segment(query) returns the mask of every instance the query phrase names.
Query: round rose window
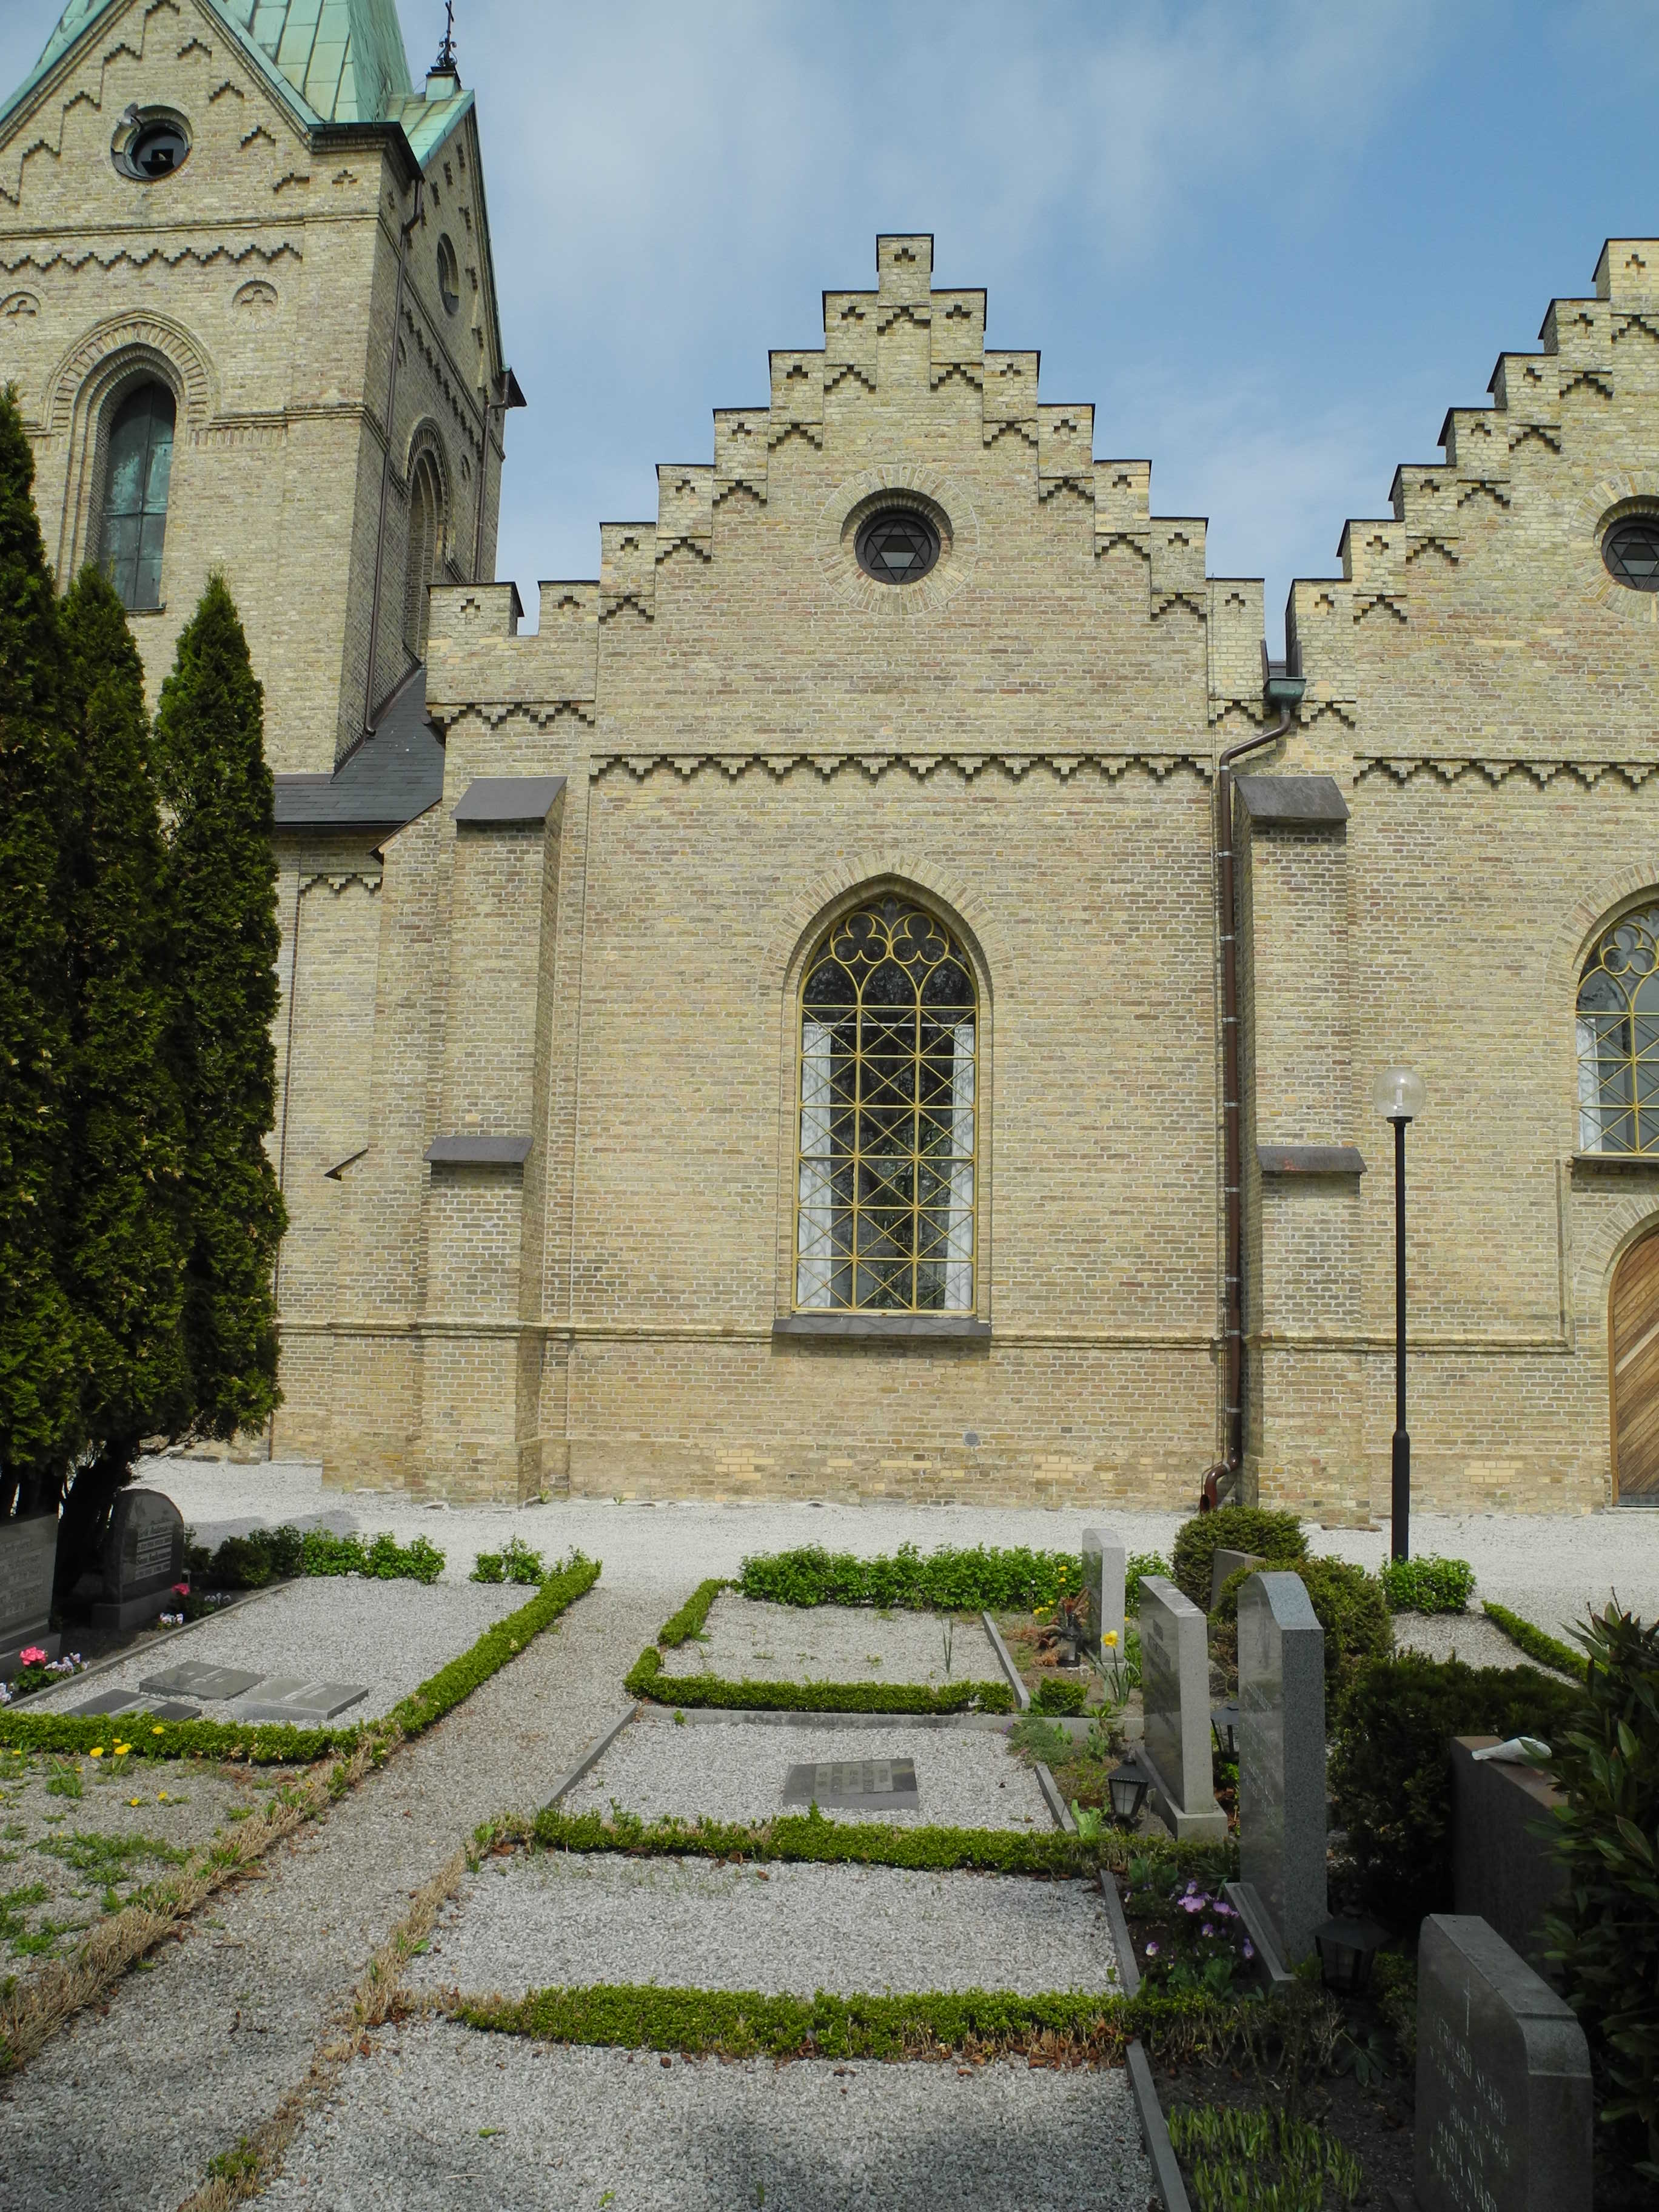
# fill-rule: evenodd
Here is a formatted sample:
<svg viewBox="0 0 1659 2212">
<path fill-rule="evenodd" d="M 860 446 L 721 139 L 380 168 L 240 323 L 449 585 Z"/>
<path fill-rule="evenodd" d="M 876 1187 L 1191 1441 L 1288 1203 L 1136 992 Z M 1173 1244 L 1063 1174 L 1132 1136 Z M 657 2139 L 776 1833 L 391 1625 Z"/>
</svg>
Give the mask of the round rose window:
<svg viewBox="0 0 1659 2212">
<path fill-rule="evenodd" d="M 1616 580 L 1632 589 L 1651 592 L 1659 591 L 1659 515 L 1640 515 L 1616 523 L 1608 530 L 1603 542 L 1603 557 L 1607 569 Z"/>
<path fill-rule="evenodd" d="M 857 558 L 863 571 L 877 581 L 898 586 L 913 582 L 926 575 L 936 563 L 939 551 L 939 537 L 926 517 L 915 510 L 890 510 L 878 511 L 860 529 L 856 546 Z"/>
</svg>

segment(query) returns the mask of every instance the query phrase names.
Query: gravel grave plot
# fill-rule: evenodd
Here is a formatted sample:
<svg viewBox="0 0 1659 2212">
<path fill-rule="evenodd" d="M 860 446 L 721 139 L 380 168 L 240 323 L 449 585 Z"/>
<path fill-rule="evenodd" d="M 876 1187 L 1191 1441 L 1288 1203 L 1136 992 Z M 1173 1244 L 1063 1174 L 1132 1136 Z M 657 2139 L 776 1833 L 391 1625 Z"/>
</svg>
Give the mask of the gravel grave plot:
<svg viewBox="0 0 1659 2212">
<path fill-rule="evenodd" d="M 731 1680 L 789 1681 L 878 1681 L 943 1687 L 951 1681 L 1002 1681 L 1006 1679 L 988 1638 L 977 1618 L 830 1606 L 805 1607 L 754 1601 L 727 1589 L 717 1596 L 705 1626 L 706 1640 L 695 1640 L 664 1655 L 665 1670 L 675 1674 L 704 1671 Z M 951 1667 L 945 1671 L 946 1626 L 951 1637 Z"/>
<path fill-rule="evenodd" d="M 730 1866 L 693 1858 L 633 1860 L 604 1855 L 534 1853 L 492 1862 L 468 1881 L 407 1977 L 416 1987 L 518 1996 L 532 1988 L 613 1982 L 799 1994 L 1000 1990 L 1031 1995 L 1065 1990 L 1107 1990 L 1120 1986 L 1115 1949 L 1098 1884 L 878 1868 L 785 1864 Z"/>
<path fill-rule="evenodd" d="M 1394 1620 L 1396 1650 L 1415 1651 L 1438 1661 L 1455 1657 L 1471 1667 L 1507 1668 L 1520 1665 L 1539 1666 L 1491 1621 L 1477 1613 L 1464 1615 L 1398 1613 Z M 1559 1630 L 1550 1630 L 1564 1642 L 1570 1641 Z"/>
<path fill-rule="evenodd" d="M 914 1759 L 920 1802 L 915 1811 L 880 1804 L 822 1808 L 825 1820 L 886 1822 L 893 1825 L 1049 1830 L 1054 1825 L 1033 1772 L 1020 1764 L 1000 1732 L 987 1729 L 908 1729 L 896 1718 L 891 1727 L 850 1731 L 818 1729 L 811 1724 L 779 1728 L 711 1723 L 677 1728 L 670 1723 L 637 1723 L 624 1729 L 592 1769 L 562 1799 L 560 1810 L 572 1814 L 618 1808 L 647 1820 L 672 1816 L 755 1822 L 805 1808 L 784 1806 L 782 1795 L 789 1766 L 822 1761 Z"/>
<path fill-rule="evenodd" d="M 64 1712 L 96 1694 L 125 1685 L 137 1690 L 142 1680 L 188 1662 L 264 1674 L 364 1686 L 368 1694 L 339 1713 L 332 1724 L 343 1727 L 382 1716 L 448 1662 L 465 1651 L 493 1623 L 522 1606 L 534 1592 L 517 1586 L 438 1583 L 428 1588 L 408 1580 L 380 1581 L 355 1576 L 297 1579 L 255 1602 L 206 1620 L 173 1640 L 159 1639 L 105 1673 L 71 1680 L 30 1701 L 25 1711 Z M 235 1720 L 241 1717 L 239 1705 L 211 1702 L 199 1705 L 204 1720 Z"/>
<path fill-rule="evenodd" d="M 727 2212 L 763 2204 L 766 2212 L 843 2212 L 851 2206 L 887 2212 L 1145 2212 L 1153 2191 L 1132 2094 L 1123 2070 L 1032 2070 L 1022 2061 L 958 2069 L 949 2063 L 896 2064 L 665 2059 L 656 2053 L 543 2045 L 459 2029 L 446 2022 L 383 2033 L 305 2120 L 263 2203 L 364 2212 L 453 2212 L 457 2204 L 512 2205 L 517 2212 Z"/>
<path fill-rule="evenodd" d="M 264 1804 L 298 1770 L 191 1764 L 187 1769 L 114 1754 L 115 1732 L 104 1758 L 0 1753 L 0 1983 L 13 1973 L 27 1976 L 37 1961 L 71 1950 L 86 1929 Z"/>
</svg>

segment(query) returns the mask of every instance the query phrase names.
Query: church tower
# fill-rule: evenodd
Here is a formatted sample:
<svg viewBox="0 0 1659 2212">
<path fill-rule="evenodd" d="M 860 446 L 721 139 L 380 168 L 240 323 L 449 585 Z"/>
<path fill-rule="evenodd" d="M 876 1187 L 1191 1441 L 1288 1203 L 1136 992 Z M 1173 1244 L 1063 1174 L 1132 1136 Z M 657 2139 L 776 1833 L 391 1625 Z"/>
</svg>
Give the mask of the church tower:
<svg viewBox="0 0 1659 2212">
<path fill-rule="evenodd" d="M 237 599 L 265 692 L 267 752 L 280 779 L 325 780 L 378 724 L 424 658 L 428 586 L 493 577 L 504 414 L 520 397 L 503 362 L 476 112 L 447 43 L 421 88 L 412 85 L 394 0 L 70 0 L 38 63 L 0 110 L 0 378 L 15 384 L 36 457 L 36 504 L 61 586 L 90 559 L 106 563 L 131 612 L 153 698 L 210 572 L 222 569 Z"/>
</svg>

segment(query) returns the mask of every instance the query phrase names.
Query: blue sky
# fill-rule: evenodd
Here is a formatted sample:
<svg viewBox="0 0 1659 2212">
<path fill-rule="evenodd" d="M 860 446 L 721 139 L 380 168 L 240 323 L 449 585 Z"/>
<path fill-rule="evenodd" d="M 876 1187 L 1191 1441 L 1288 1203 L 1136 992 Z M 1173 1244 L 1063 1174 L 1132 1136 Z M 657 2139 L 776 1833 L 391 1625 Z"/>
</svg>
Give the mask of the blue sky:
<svg viewBox="0 0 1659 2212">
<path fill-rule="evenodd" d="M 990 343 L 1041 348 L 1045 398 L 1095 402 L 1097 454 L 1152 457 L 1154 511 L 1209 516 L 1212 573 L 1265 574 L 1274 642 L 1290 578 L 1332 572 L 1343 519 L 1383 512 L 1396 461 L 1431 459 L 1446 407 L 1481 403 L 1498 352 L 1532 346 L 1550 298 L 1586 293 L 1604 236 L 1659 234 L 1659 5 L 1653 0 L 1523 5 L 1480 0 L 1209 5 L 818 0 L 817 6 L 653 0 L 457 0 L 459 65 L 479 100 L 507 349 L 531 404 L 511 420 L 498 573 L 518 579 L 533 619 L 535 580 L 597 574 L 599 521 L 654 516 L 656 462 L 711 458 L 713 407 L 766 401 L 768 349 L 821 343 L 821 289 L 871 285 L 877 231 L 932 230 L 937 283 L 987 288 Z M 56 20 L 60 0 L 4 0 L 3 74 L 19 77 Z M 420 75 L 436 46 L 442 5 L 399 0 L 412 70 Z"/>
</svg>

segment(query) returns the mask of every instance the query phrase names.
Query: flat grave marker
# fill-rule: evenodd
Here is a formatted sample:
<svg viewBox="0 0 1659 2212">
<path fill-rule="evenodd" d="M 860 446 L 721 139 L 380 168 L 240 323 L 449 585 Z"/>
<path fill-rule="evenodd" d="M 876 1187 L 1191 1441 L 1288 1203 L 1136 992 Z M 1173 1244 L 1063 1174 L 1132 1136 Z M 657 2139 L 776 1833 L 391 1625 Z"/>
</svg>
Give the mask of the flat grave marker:
<svg viewBox="0 0 1659 2212">
<path fill-rule="evenodd" d="M 1324 1634 L 1303 1583 L 1293 1571 L 1253 1574 L 1240 1588 L 1237 1620 L 1239 1691 L 1238 1745 L 1241 1880 L 1257 1892 L 1277 1932 L 1282 1955 L 1293 1966 L 1312 1954 L 1314 1932 L 1328 1917 Z"/>
<path fill-rule="evenodd" d="M 240 1697 L 265 1679 L 260 1674 L 204 1663 L 186 1662 L 142 1679 L 140 1686 L 144 1690 L 199 1699 L 204 1702 L 228 1702 Z"/>
<path fill-rule="evenodd" d="M 24 1648 L 40 1647 L 51 1660 L 59 1656 L 62 1638 L 48 1632 L 55 1573 L 58 1521 L 55 1513 L 0 1522 L 0 1673 L 10 1674 Z"/>
<path fill-rule="evenodd" d="M 184 1577 L 184 1523 L 176 1504 L 160 1492 L 129 1489 L 118 1494 L 100 1560 L 103 1580 L 103 1596 L 92 1608 L 94 1627 L 122 1630 L 153 1622 L 166 1607 L 167 1597 Z"/>
<path fill-rule="evenodd" d="M 167 1699 L 156 1700 L 125 1687 L 106 1691 L 68 1710 L 75 1717 L 112 1717 L 142 1711 L 159 1721 L 193 1720 L 200 1717 L 199 1709 L 194 1705 Z"/>
<path fill-rule="evenodd" d="M 1141 1581 L 1139 1613 L 1145 1737 L 1141 1758 L 1153 1782 L 1158 1810 L 1178 1838 L 1224 1842 L 1227 1818 L 1214 1799 L 1211 1753 L 1212 1733 L 1206 1617 L 1169 1578 L 1148 1576 Z"/>
<path fill-rule="evenodd" d="M 1423 1923 L 1419 1950 L 1414 2185 L 1420 2212 L 1559 2212 L 1589 2205 L 1592 2198 L 1592 2095 L 1588 2046 L 1583 2029 L 1567 2003 L 1482 1919 L 1471 1916 L 1431 1915 Z"/>
<path fill-rule="evenodd" d="M 834 1808 L 881 1806 L 899 1809 L 919 1809 L 919 1791 L 914 1761 L 908 1757 L 888 1760 L 874 1759 L 794 1764 L 787 1770 L 782 1802 Z"/>
<path fill-rule="evenodd" d="M 263 1679 L 257 1691 L 240 1704 L 234 1717 L 241 1721 L 321 1726 L 368 1695 L 368 1686 L 309 1679 L 274 1676 Z"/>
</svg>

